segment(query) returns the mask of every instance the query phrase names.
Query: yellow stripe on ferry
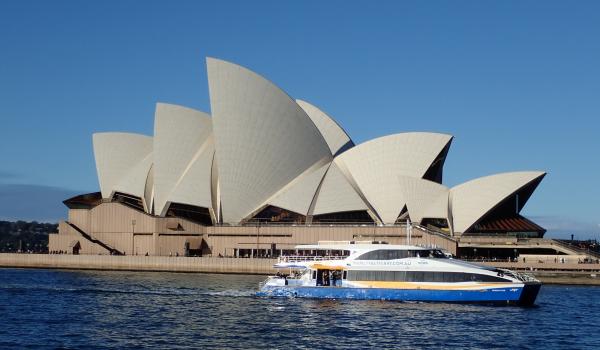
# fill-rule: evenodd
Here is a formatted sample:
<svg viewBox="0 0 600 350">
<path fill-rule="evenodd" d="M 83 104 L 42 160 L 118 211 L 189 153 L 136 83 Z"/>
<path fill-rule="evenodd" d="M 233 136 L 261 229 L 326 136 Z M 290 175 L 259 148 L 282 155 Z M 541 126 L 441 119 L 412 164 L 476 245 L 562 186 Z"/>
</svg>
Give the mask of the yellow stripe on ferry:
<svg viewBox="0 0 600 350">
<path fill-rule="evenodd" d="M 311 265 L 309 266 L 313 269 L 333 270 L 344 270 L 344 267 L 342 266 L 333 266 L 321 264 L 316 264 Z"/>
</svg>

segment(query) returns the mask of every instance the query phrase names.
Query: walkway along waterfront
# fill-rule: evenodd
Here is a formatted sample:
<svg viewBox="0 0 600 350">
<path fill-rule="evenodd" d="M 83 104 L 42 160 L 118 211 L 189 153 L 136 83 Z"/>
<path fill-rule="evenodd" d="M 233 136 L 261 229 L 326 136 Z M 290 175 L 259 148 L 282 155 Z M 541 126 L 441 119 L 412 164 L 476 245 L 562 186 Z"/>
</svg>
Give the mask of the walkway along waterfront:
<svg viewBox="0 0 600 350">
<path fill-rule="evenodd" d="M 250 274 L 272 274 L 276 272 L 272 267 L 278 259 L 254 258 L 187 257 L 143 256 L 76 255 L 44 254 L 25 254 L 3 253 L 0 257 L 0 267 L 11 268 L 37 268 L 60 269 L 147 271 L 186 272 L 211 273 Z M 566 284 L 600 285 L 600 264 L 562 264 L 540 263 L 506 262 L 480 262 L 480 264 L 516 270 L 527 270 L 545 283 Z"/>
<path fill-rule="evenodd" d="M 275 270 L 271 267 L 276 263 L 276 259 L 227 258 L 211 257 L 176 257 L 154 256 L 126 256 L 92 255 L 32 254 L 9 254 L 0 254 L 0 267 L 34 268 L 71 269 L 109 270 L 144 271 L 192 272 L 211 273 L 263 274 L 271 274 Z"/>
</svg>

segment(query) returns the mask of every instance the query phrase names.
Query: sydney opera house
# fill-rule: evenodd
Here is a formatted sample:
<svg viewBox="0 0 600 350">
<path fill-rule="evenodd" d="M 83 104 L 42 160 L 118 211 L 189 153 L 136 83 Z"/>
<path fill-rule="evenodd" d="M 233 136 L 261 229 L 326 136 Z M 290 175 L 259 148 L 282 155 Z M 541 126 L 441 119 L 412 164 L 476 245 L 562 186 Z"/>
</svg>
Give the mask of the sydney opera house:
<svg viewBox="0 0 600 350">
<path fill-rule="evenodd" d="M 276 255 L 298 244 L 329 240 L 376 240 L 400 243 L 407 241 L 407 223 L 411 223 L 413 243 L 436 245 L 457 253 L 461 238 L 489 236 L 540 238 L 546 230 L 519 214 L 546 173 L 539 171 L 510 172 L 478 178 L 450 188 L 443 184 L 443 167 L 453 139 L 451 135 L 427 132 L 398 133 L 356 144 L 336 121 L 318 107 L 290 96 L 265 78 L 241 66 L 217 59 L 207 58 L 211 114 L 172 104 L 157 103 L 152 136 L 117 132 L 93 134 L 93 146 L 100 191 L 68 199 L 69 218 L 59 224 L 59 233 L 50 237 L 50 250 L 84 254 L 256 256 Z"/>
</svg>

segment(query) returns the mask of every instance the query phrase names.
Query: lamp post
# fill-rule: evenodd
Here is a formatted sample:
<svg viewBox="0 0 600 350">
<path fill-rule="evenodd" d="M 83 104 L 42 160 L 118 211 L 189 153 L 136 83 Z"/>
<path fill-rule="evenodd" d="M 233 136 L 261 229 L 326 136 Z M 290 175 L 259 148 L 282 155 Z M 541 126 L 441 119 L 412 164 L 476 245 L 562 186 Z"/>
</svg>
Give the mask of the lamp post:
<svg viewBox="0 0 600 350">
<path fill-rule="evenodd" d="M 256 258 L 260 257 L 259 256 L 259 244 L 260 226 L 260 218 L 257 225 L 257 230 L 256 251 Z"/>
<path fill-rule="evenodd" d="M 132 232 L 131 249 L 131 255 L 134 255 L 134 244 L 135 230 L 136 220 L 134 219 L 131 220 L 132 228 Z"/>
</svg>

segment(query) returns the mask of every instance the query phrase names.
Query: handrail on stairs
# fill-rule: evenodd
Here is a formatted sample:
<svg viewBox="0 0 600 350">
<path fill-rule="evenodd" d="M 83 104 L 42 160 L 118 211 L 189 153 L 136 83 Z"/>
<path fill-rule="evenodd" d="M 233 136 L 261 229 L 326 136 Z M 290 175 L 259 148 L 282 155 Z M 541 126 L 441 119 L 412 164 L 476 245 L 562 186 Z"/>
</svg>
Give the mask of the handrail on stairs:
<svg viewBox="0 0 600 350">
<path fill-rule="evenodd" d="M 115 248 L 93 237 L 84 231 L 76 225 L 68 221 L 64 222 L 81 234 L 84 238 L 93 243 L 97 244 L 101 246 L 107 250 L 113 255 L 124 255 L 124 254 Z"/>
</svg>

